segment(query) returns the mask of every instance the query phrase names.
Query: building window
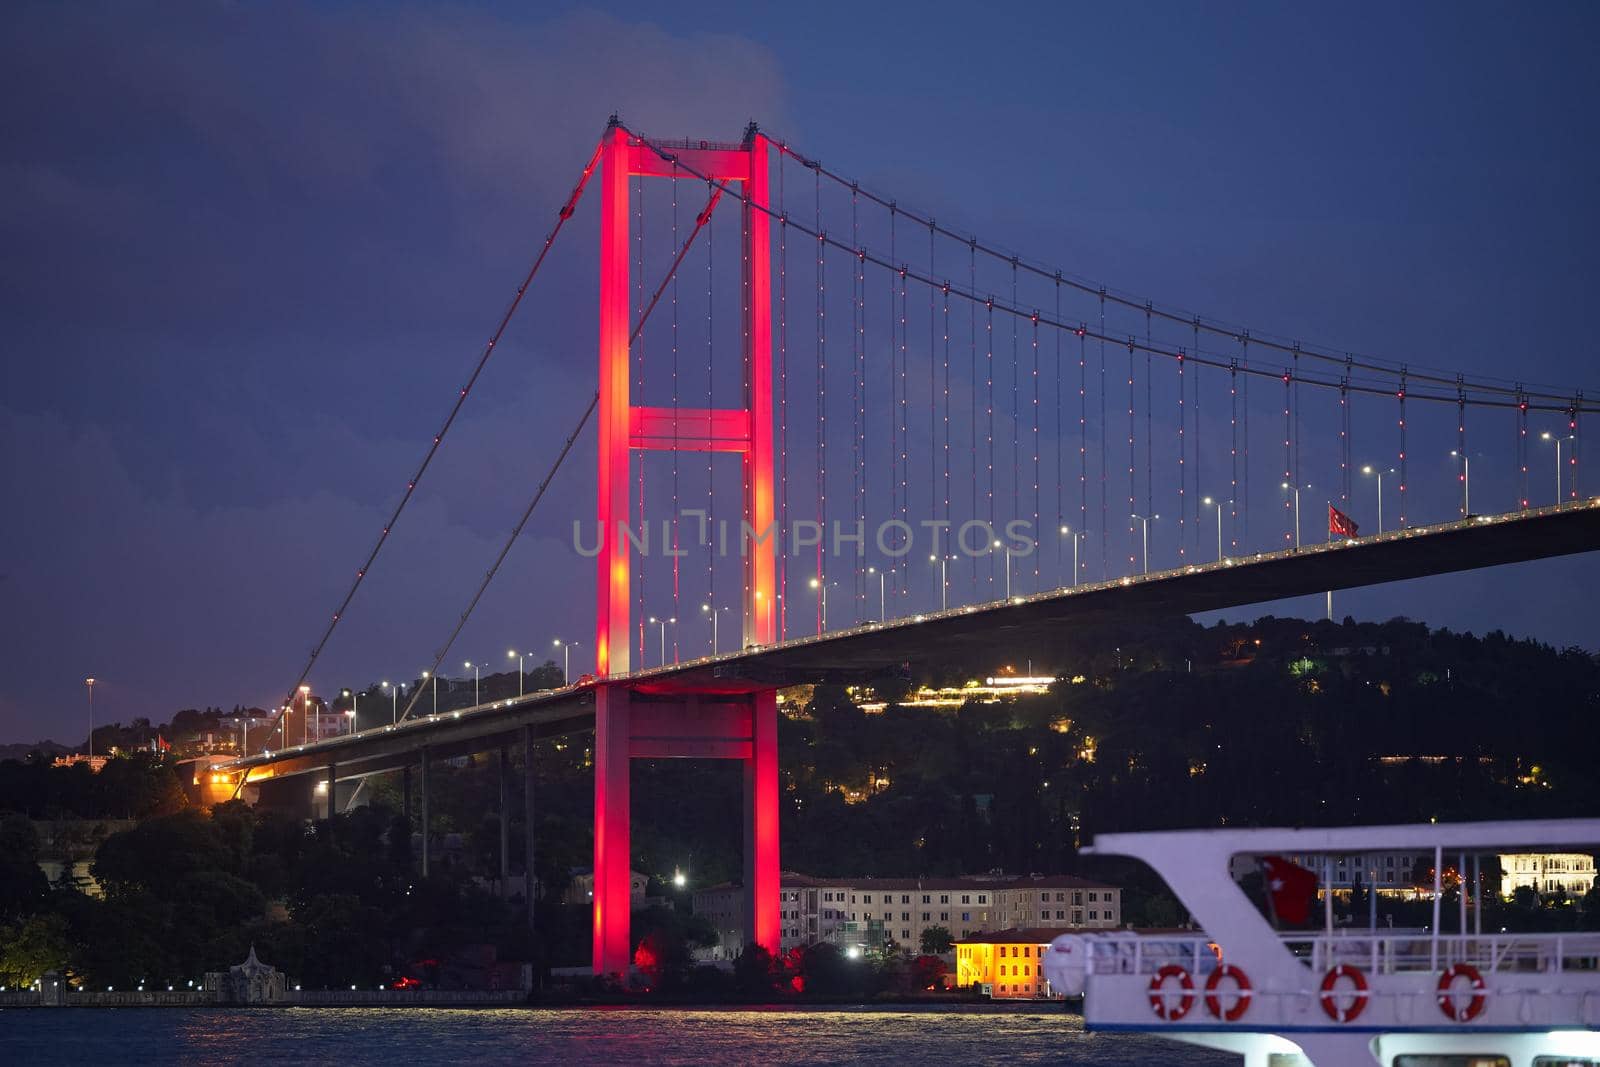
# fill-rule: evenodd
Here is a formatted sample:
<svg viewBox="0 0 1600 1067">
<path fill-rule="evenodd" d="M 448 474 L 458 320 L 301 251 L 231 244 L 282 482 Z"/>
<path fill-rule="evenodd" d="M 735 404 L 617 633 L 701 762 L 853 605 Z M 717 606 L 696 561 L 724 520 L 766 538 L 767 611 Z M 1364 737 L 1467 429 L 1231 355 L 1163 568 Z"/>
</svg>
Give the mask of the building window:
<svg viewBox="0 0 1600 1067">
<path fill-rule="evenodd" d="M 921 917 L 923 922 L 927 922 L 931 920 L 931 912 L 922 912 Z"/>
<path fill-rule="evenodd" d="M 1091 909 L 1088 913 L 1088 917 L 1090 921 L 1098 921 L 1098 912 Z"/>
<path fill-rule="evenodd" d="M 940 894 L 940 904 L 949 904 L 949 894 Z"/>
<path fill-rule="evenodd" d="M 931 903 L 931 899 L 929 894 L 922 894 L 921 903 L 926 904 Z"/>
<path fill-rule="evenodd" d="M 961 921 L 965 923 L 970 921 L 970 912 L 962 912 L 961 915 Z"/>
<path fill-rule="evenodd" d="M 986 898 L 986 894 L 978 894 L 978 904 L 984 904 L 987 902 Z"/>
</svg>

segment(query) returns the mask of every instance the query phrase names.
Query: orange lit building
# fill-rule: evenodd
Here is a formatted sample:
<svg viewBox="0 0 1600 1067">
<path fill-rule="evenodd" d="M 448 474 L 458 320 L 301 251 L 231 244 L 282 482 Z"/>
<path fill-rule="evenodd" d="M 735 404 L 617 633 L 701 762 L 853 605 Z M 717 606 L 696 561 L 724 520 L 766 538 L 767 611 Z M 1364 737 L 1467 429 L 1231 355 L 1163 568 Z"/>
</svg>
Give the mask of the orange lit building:
<svg viewBox="0 0 1600 1067">
<path fill-rule="evenodd" d="M 1043 960 L 1051 942 L 1063 933 L 1073 932 L 1071 927 L 1036 927 L 975 934 L 955 942 L 956 963 L 955 982 L 958 988 L 977 986 L 995 998 L 1004 999 L 1055 998 L 1043 971 Z"/>
</svg>

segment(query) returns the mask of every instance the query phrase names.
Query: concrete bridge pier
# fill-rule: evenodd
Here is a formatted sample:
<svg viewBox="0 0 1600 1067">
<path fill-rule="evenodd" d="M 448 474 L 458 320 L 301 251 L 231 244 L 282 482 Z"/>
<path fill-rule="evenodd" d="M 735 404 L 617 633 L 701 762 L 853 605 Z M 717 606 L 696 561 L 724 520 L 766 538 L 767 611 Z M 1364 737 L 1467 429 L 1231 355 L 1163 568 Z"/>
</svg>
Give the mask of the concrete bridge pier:
<svg viewBox="0 0 1600 1067">
<path fill-rule="evenodd" d="M 744 766 L 745 887 L 748 943 L 761 944 L 776 955 L 780 947 L 779 888 L 779 784 L 778 780 L 776 691 L 769 689 L 723 694 L 646 694 L 617 683 L 596 688 L 593 968 L 596 974 L 627 975 L 632 960 L 630 872 L 630 760 L 634 758 L 691 758 L 740 759 Z"/>
<path fill-rule="evenodd" d="M 431 849 L 429 826 L 429 787 L 430 751 L 425 745 L 420 751 L 420 764 L 419 771 L 420 793 L 421 841 L 421 873 L 424 878 L 429 876 Z"/>
</svg>

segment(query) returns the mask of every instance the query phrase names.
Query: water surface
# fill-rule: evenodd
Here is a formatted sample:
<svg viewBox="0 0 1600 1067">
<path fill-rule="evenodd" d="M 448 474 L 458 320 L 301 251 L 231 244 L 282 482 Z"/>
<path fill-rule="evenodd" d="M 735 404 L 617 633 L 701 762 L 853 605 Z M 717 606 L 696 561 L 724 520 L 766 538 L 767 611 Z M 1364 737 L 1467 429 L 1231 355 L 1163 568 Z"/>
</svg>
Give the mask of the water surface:
<svg viewBox="0 0 1600 1067">
<path fill-rule="evenodd" d="M 0 1065 L 68 1063 L 96 1066 L 119 1063 L 395 1065 L 405 1063 L 469 1062 L 475 1065 L 564 1063 L 657 1064 L 752 1063 L 770 1064 L 1039 1063 L 1125 1067 L 1167 1064 L 1198 1067 L 1239 1063 L 1235 1057 L 1137 1035 L 1085 1033 L 1081 1017 L 1061 1012 L 931 1008 L 883 1009 L 494 1009 L 363 1008 L 155 1009 L 36 1008 L 0 1010 Z"/>
</svg>

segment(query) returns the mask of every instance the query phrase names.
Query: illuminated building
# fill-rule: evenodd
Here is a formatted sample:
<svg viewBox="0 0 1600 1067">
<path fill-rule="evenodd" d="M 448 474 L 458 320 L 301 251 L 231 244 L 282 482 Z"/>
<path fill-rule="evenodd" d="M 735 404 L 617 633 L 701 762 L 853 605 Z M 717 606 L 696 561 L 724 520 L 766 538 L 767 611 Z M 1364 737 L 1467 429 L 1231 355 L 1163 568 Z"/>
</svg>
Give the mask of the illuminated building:
<svg viewBox="0 0 1600 1067">
<path fill-rule="evenodd" d="M 977 934 L 958 940 L 955 946 L 956 966 L 954 981 L 958 988 L 976 986 L 993 997 L 1006 999 L 1056 998 L 1043 971 L 1043 959 L 1052 940 L 1069 930 L 1063 927 L 1032 927 Z"/>
<path fill-rule="evenodd" d="M 924 686 L 913 691 L 896 703 L 905 708 L 958 708 L 968 703 L 991 704 L 1021 696 L 1047 694 L 1058 679 L 1051 677 L 1001 675 L 981 680 L 973 679 L 960 686 L 933 688 Z M 867 688 L 852 688 L 847 691 L 863 712 L 880 713 L 888 705 Z M 1081 682 L 1082 678 L 1073 678 L 1074 683 Z"/>
<path fill-rule="evenodd" d="M 785 871 L 780 882 L 780 930 L 783 949 L 825 942 L 870 952 L 918 950 L 925 929 L 943 927 L 956 939 L 999 926 L 1052 922 L 1081 928 L 1112 929 L 1121 925 L 1120 888 L 1065 875 L 947 877 L 943 878 L 817 878 Z M 719 946 L 705 958 L 736 958 L 743 945 L 743 891 L 737 885 L 725 884 L 698 891 L 694 896 L 694 913 L 708 916 L 719 933 Z"/>
<path fill-rule="evenodd" d="M 1564 854 L 1519 853 L 1497 855 L 1503 874 L 1500 892 L 1508 898 L 1519 888 L 1530 888 L 1542 896 L 1564 892 L 1572 898 L 1581 898 L 1594 887 L 1596 879 L 1595 857 L 1588 854 Z"/>
</svg>

